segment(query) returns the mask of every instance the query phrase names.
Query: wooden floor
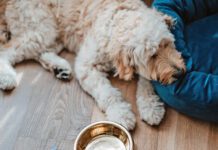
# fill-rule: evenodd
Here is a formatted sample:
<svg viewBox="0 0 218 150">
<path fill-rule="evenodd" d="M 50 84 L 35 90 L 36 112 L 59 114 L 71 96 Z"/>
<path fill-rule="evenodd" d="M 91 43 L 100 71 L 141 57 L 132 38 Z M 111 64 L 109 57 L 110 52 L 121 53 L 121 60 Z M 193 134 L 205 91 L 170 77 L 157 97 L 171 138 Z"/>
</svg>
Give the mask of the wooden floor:
<svg viewBox="0 0 218 150">
<path fill-rule="evenodd" d="M 43 69 L 36 63 L 30 62 L 17 65 L 16 69 L 18 73 L 19 86 L 13 92 L 0 92 L 0 150 L 72 150 L 75 138 L 82 128 L 93 122 L 106 119 L 104 116 L 99 110 L 90 96 L 83 92 L 76 80 L 72 80 L 70 83 L 66 83 L 56 80 L 51 74 Z M 193 119 L 177 113 L 173 110 L 168 108 L 165 119 L 159 127 L 151 127 L 147 125 L 138 118 L 136 130 L 132 131 L 132 135 L 134 138 L 135 150 L 218 150 L 218 125 L 208 123 Z M 111 79 L 113 84 L 117 87 L 120 88 L 127 100 L 131 102 L 134 108 L 134 112 L 138 115 L 135 102 L 136 81 L 128 82 L 120 81 L 116 79 Z M 68 60 L 73 60 L 73 56 L 67 55 Z"/>
</svg>

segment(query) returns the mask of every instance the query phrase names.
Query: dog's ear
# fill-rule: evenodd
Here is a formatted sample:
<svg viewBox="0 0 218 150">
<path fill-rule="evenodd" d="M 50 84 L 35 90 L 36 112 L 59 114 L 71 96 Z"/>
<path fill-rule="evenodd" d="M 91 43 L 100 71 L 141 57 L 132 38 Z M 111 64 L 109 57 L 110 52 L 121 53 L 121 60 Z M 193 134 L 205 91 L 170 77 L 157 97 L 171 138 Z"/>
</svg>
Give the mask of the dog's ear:
<svg viewBox="0 0 218 150">
<path fill-rule="evenodd" d="M 175 25 L 175 21 L 171 16 L 164 14 L 162 14 L 165 22 L 168 26 L 170 28 L 171 28 Z"/>
<path fill-rule="evenodd" d="M 125 52 L 121 52 L 117 54 L 116 54 L 114 58 L 114 63 L 116 70 L 116 75 L 118 75 L 120 79 L 129 80 L 131 80 L 133 78 L 134 74 L 134 69 L 133 54 L 132 54 Z"/>
</svg>

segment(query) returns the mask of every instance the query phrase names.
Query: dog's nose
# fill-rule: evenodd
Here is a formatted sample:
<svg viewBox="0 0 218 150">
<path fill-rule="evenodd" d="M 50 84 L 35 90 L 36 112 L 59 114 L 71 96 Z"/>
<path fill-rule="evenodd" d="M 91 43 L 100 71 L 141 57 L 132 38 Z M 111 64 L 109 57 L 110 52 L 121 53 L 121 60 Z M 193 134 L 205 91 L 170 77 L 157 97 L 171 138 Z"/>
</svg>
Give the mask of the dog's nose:
<svg viewBox="0 0 218 150">
<path fill-rule="evenodd" d="M 173 76 L 174 78 L 178 79 L 183 76 L 185 72 L 184 69 L 182 69 L 178 68 L 176 72 Z"/>
</svg>

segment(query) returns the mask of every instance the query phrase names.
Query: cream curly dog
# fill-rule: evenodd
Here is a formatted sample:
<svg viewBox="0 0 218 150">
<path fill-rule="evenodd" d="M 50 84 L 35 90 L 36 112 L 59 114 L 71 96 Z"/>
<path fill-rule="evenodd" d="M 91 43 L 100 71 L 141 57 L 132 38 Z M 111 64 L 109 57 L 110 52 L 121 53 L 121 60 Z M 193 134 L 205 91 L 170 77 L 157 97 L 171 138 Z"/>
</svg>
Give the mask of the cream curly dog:
<svg viewBox="0 0 218 150">
<path fill-rule="evenodd" d="M 107 77 L 109 71 L 114 71 L 121 79 L 132 80 L 134 73 L 139 74 L 138 88 L 137 93 L 137 105 L 140 113 L 140 117 L 150 125 L 155 125 L 159 124 L 163 117 L 165 112 L 164 105 L 155 93 L 149 80 L 158 80 L 164 84 L 168 84 L 174 81 L 185 72 L 185 66 L 180 53 L 176 51 L 174 44 L 174 36 L 169 32 L 169 27 L 172 23 L 171 18 L 147 7 L 142 1 L 138 0 L 9 0 L 6 4 L 5 17 L 8 28 L 11 33 L 11 39 L 9 43 L 5 44 L 0 52 L 0 89 L 13 89 L 16 85 L 16 73 L 12 65 L 27 59 L 33 59 L 41 63 L 44 68 L 54 72 L 57 78 L 64 79 L 70 79 L 72 76 L 72 71 L 70 66 L 67 61 L 57 55 L 64 47 L 71 51 L 77 53 L 75 68 L 76 77 L 84 90 L 93 96 L 101 110 L 105 112 L 109 120 L 117 122 L 129 129 L 134 129 L 136 119 L 129 103 L 124 100 L 121 93 L 117 88 L 113 87 Z"/>
</svg>

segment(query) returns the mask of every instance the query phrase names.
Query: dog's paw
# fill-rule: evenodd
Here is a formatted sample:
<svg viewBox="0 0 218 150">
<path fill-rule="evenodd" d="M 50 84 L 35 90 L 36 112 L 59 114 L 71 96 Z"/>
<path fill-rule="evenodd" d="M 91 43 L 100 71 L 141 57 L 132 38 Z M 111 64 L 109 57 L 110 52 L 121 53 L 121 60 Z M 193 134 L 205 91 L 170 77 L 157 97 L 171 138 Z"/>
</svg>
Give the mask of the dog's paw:
<svg viewBox="0 0 218 150">
<path fill-rule="evenodd" d="M 159 97 L 155 95 L 152 95 L 152 96 L 146 99 L 144 99 L 141 97 L 140 96 L 141 100 L 137 100 L 137 103 L 141 119 L 148 123 L 150 125 L 159 125 L 163 118 L 165 113 L 164 103 L 160 101 L 159 102 Z"/>
<path fill-rule="evenodd" d="M 17 75 L 13 73 L 1 72 L 0 73 L 0 89 L 5 90 L 10 90 L 14 89 L 17 85 L 16 76 Z"/>
<path fill-rule="evenodd" d="M 62 58 L 55 53 L 51 52 L 46 52 L 42 54 L 41 54 L 39 58 L 37 59 L 45 69 L 46 69 L 53 72 L 56 77 L 61 80 L 68 80 L 72 79 L 73 76 L 72 69 L 68 61 L 63 58 Z"/>
<path fill-rule="evenodd" d="M 72 77 L 72 72 L 71 68 L 69 69 L 70 68 L 56 67 L 53 69 L 53 71 L 55 75 L 58 79 L 67 81 L 72 79 L 73 75 Z"/>
<path fill-rule="evenodd" d="M 58 79 L 66 81 L 71 80 L 73 76 L 72 69 L 70 65 L 66 60 L 62 59 L 58 61 L 57 60 L 56 64 L 55 64 L 52 66 L 54 74 Z"/>
<path fill-rule="evenodd" d="M 109 106 L 106 111 L 107 119 L 111 121 L 115 122 L 122 125 L 123 126 L 127 129 L 130 130 L 134 129 L 136 121 L 136 119 L 134 113 L 132 112 L 131 105 L 126 102 L 122 101 L 123 102 L 117 102 Z"/>
</svg>

